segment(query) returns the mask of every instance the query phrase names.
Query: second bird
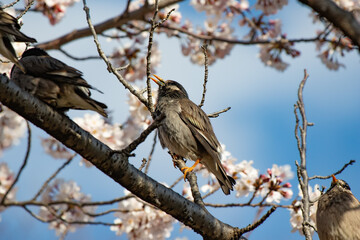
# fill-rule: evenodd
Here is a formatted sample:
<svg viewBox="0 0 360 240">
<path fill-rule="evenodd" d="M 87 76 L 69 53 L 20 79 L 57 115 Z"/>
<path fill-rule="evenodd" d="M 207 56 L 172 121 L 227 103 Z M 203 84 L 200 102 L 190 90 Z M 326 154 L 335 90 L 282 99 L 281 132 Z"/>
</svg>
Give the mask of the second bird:
<svg viewBox="0 0 360 240">
<path fill-rule="evenodd" d="M 56 109 L 62 112 L 71 109 L 90 110 L 95 111 L 107 118 L 106 105 L 91 98 L 90 89 L 95 89 L 84 80 L 80 71 L 50 56 L 43 50 L 39 48 L 33 48 L 24 52 L 20 61 L 21 65 L 26 69 L 26 74 L 16 65 L 14 65 L 11 71 L 10 78 L 21 88 L 29 92 Z"/>
<path fill-rule="evenodd" d="M 168 148 L 171 153 L 184 158 L 196 161 L 192 167 L 184 168 L 184 178 L 188 172 L 192 171 L 197 164 L 201 162 L 210 172 L 214 174 L 218 181 L 223 192 L 227 195 L 229 194 L 236 182 L 232 177 L 228 176 L 220 161 L 221 157 L 221 146 L 215 135 L 209 119 L 205 112 L 188 98 L 188 94 L 180 83 L 170 80 L 165 81 L 154 74 L 155 78 L 150 78 L 159 85 L 158 99 L 155 111 L 157 115 L 164 114 L 165 118 L 159 128 L 159 138 L 163 148 Z"/>
</svg>

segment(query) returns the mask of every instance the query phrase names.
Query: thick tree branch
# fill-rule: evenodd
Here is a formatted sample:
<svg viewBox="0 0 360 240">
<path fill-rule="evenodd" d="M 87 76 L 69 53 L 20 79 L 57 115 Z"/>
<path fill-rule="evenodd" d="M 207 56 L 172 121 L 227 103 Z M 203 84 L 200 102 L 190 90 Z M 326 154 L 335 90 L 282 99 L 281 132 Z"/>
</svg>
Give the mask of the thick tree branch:
<svg viewBox="0 0 360 240">
<path fill-rule="evenodd" d="M 196 232 L 202 235 L 204 239 L 238 239 L 240 236 L 237 229 L 226 224 L 213 217 L 198 205 L 186 199 L 177 193 L 154 180 L 131 165 L 126 154 L 111 154 L 112 150 L 107 146 L 82 129 L 66 116 L 61 114 L 28 93 L 23 91 L 14 83 L 5 76 L 1 74 L 0 79 L 0 102 L 7 106 L 36 125 L 41 128 L 64 144 L 66 146 L 74 150 L 115 181 L 126 188 L 141 199 L 164 211 L 191 228 Z"/>
<path fill-rule="evenodd" d="M 124 24 L 130 21 L 137 20 L 142 20 L 147 13 L 151 13 L 154 9 L 154 4 L 148 5 L 146 4 L 142 7 L 134 11 L 130 12 L 125 11 L 124 13 L 117 16 L 113 18 L 107 20 L 94 26 L 96 33 L 99 34 L 109 29 L 119 27 Z M 86 37 L 91 36 L 92 34 L 89 28 L 86 28 L 75 30 L 58 38 L 49 41 L 44 43 L 37 44 L 36 46 L 45 49 L 59 49 L 63 45 L 75 40 Z M 159 10 L 167 6 L 168 6 L 179 2 L 183 0 L 163 0 L 159 2 Z"/>
<path fill-rule="evenodd" d="M 347 36 L 353 41 L 353 43 L 360 47 L 360 25 L 352 13 L 340 8 L 336 3 L 330 0 L 298 0 L 302 3 L 307 5 L 322 16 L 324 17 L 335 26 L 337 27 Z"/>
</svg>

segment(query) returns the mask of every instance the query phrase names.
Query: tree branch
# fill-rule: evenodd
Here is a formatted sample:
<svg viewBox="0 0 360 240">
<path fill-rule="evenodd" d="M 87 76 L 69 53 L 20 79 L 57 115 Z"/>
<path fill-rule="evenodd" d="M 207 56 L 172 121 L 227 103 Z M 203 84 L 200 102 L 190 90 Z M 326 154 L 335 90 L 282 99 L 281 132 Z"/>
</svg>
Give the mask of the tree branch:
<svg viewBox="0 0 360 240">
<path fill-rule="evenodd" d="M 207 212 L 198 205 L 186 199 L 177 193 L 161 184 L 137 169 L 129 163 L 127 154 L 111 154 L 112 150 L 107 146 L 82 129 L 75 123 L 66 116 L 59 113 L 52 108 L 18 87 L 15 83 L 11 81 L 5 76 L 1 74 L 0 79 L 0 102 L 27 119 L 37 126 L 41 128 L 68 147 L 72 149 L 90 162 L 105 174 L 143 200 L 164 211 L 191 228 L 196 232 L 200 234 L 206 239 L 236 239 L 240 237 L 235 228 L 220 221 Z"/>
<path fill-rule="evenodd" d="M 298 1 L 308 6 L 325 18 L 335 26 L 337 27 L 347 36 L 353 41 L 353 43 L 360 47 L 360 25 L 352 13 L 340 8 L 335 2 L 328 0 L 300 0 Z"/>
<path fill-rule="evenodd" d="M 344 165 L 341 169 L 334 173 L 330 175 L 326 176 L 320 176 L 316 175 L 308 178 L 310 179 L 308 180 L 319 179 L 328 179 L 332 177 L 332 175 L 337 175 L 339 174 L 347 168 L 348 166 L 353 164 L 354 162 L 355 164 L 355 160 L 350 160 L 349 162 Z"/>
<path fill-rule="evenodd" d="M 152 12 L 154 9 L 154 4 L 148 5 L 146 4 L 142 7 L 134 11 L 130 12 L 125 12 L 113 18 L 111 18 L 101 23 L 95 25 L 94 28 L 96 33 L 99 34 L 107 30 L 118 27 L 130 21 L 137 20 L 142 20 L 146 14 Z M 89 28 L 84 28 L 82 29 L 73 30 L 73 31 L 58 38 L 42 43 L 35 45 L 38 47 L 45 49 L 59 49 L 63 45 L 75 40 L 86 37 L 91 36 L 92 34 Z M 159 4 L 159 10 L 167 6 L 183 1 L 184 0 L 162 0 Z"/>
<path fill-rule="evenodd" d="M 202 48 L 204 55 L 204 62 L 205 72 L 204 76 L 203 91 L 201 102 L 200 101 L 199 107 L 202 107 L 204 105 L 206 92 L 207 91 L 206 86 L 208 79 L 208 60 L 207 49 L 207 45 L 204 45 L 200 47 Z"/>
<path fill-rule="evenodd" d="M 306 116 L 305 112 L 305 108 L 303 98 L 303 91 L 305 83 L 309 76 L 305 68 L 304 73 L 304 77 L 299 86 L 298 93 L 298 100 L 294 108 L 296 119 L 296 124 L 295 135 L 297 142 L 298 148 L 300 155 L 300 165 L 296 163 L 297 167 L 298 179 L 303 196 L 301 209 L 303 216 L 303 232 L 307 240 L 311 240 L 312 238 L 310 227 L 306 223 L 310 222 L 310 202 L 308 188 L 308 183 L 309 179 L 306 167 L 306 145 L 307 127 L 314 125 L 308 122 Z M 302 119 L 302 126 L 299 126 L 299 120 L 297 114 L 297 110 L 299 111 Z M 300 136 L 299 138 L 297 129 L 301 130 L 300 131 Z"/>
</svg>

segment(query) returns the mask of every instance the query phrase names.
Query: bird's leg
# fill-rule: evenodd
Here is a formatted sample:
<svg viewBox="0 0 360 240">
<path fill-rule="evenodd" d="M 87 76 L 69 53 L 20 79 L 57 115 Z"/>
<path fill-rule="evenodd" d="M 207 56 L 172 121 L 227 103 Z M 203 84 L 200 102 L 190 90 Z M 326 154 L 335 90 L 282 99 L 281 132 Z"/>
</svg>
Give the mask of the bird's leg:
<svg viewBox="0 0 360 240">
<path fill-rule="evenodd" d="M 171 151 L 168 152 L 171 156 L 173 161 L 174 168 L 176 168 L 175 160 L 182 158 L 174 153 L 169 152 Z"/>
<path fill-rule="evenodd" d="M 186 178 L 187 173 L 193 171 L 194 168 L 200 163 L 201 159 L 197 159 L 195 163 L 194 163 L 192 167 L 185 167 L 181 168 L 181 172 L 182 170 L 184 174 L 184 181 Z"/>
</svg>

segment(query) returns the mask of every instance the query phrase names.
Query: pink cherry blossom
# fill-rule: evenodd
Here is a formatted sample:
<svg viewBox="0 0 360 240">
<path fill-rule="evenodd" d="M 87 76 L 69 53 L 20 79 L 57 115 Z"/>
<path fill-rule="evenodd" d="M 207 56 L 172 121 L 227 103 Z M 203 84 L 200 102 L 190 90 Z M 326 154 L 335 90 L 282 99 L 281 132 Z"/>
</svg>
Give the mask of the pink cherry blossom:
<svg viewBox="0 0 360 240">
<path fill-rule="evenodd" d="M 39 216 L 45 220 L 50 221 L 49 228 L 55 230 L 57 236 L 62 235 L 68 232 L 74 232 L 78 228 L 85 225 L 81 224 L 71 224 L 71 222 L 79 221 L 82 222 L 88 222 L 94 219 L 85 213 L 94 213 L 96 209 L 96 206 L 86 206 L 81 208 L 74 204 L 70 205 L 66 204 L 58 204 L 47 207 L 43 206 L 40 209 Z M 62 179 L 56 179 L 53 183 L 46 188 L 42 195 L 42 201 L 45 203 L 50 203 L 53 201 L 66 201 L 80 203 L 87 202 L 91 202 L 91 197 L 80 192 L 80 188 L 75 182 L 71 181 L 67 181 L 67 182 Z M 59 220 L 60 216 L 63 220 Z"/>
<path fill-rule="evenodd" d="M 262 11 L 265 15 L 269 15 L 277 13 L 278 10 L 282 9 L 282 7 L 288 4 L 288 0 L 257 0 L 257 3 L 255 4 L 255 8 Z"/>
<path fill-rule="evenodd" d="M 8 163 L 3 162 L 1 163 L 0 164 L 0 201 L 1 201 L 5 194 L 13 183 L 14 181 L 14 174 L 9 168 L 7 164 Z M 6 202 L 15 200 L 16 188 L 12 188 L 12 189 L 9 193 L 6 198 Z M 0 207 L 0 212 L 4 210 L 6 208 L 4 207 Z"/>
<path fill-rule="evenodd" d="M 134 196 L 134 197 L 119 202 L 119 211 L 114 214 L 117 218 L 113 221 L 117 226 L 111 226 L 109 230 L 116 232 L 116 236 L 117 235 L 127 234 L 127 238 L 131 240 L 140 239 L 148 240 L 149 239 L 162 239 L 169 238 L 173 229 L 173 224 L 177 221 L 169 215 L 162 211 L 157 209 L 142 201 Z M 131 192 L 125 191 L 125 195 L 130 195 Z"/>
<path fill-rule="evenodd" d="M 0 156 L 2 152 L 2 151 L 10 147 L 15 144 L 19 144 L 19 138 L 23 137 L 24 134 L 26 129 L 26 123 L 24 119 L 16 113 L 12 111 L 8 108 L 0 103 Z"/>
</svg>

